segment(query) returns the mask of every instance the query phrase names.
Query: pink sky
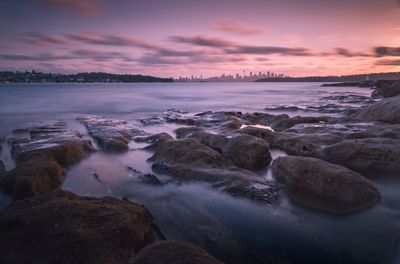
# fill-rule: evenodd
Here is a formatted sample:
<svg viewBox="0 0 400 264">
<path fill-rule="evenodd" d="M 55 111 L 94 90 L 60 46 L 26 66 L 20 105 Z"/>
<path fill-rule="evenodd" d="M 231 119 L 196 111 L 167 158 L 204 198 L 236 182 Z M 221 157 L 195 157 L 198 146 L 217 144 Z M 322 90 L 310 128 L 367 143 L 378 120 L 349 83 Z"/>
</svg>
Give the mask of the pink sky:
<svg viewBox="0 0 400 264">
<path fill-rule="evenodd" d="M 142 0 L 129 1 L 81 0 L 22 0 L 0 2 L 0 70 L 37 70 L 55 72 L 103 71 L 117 73 L 147 74 L 168 77 L 199 75 L 208 76 L 248 72 L 272 71 L 293 76 L 316 75 L 339 75 L 359 73 L 400 71 L 400 3 L 396 0 L 344 0 L 330 1 L 306 0 L 288 1 L 256 0 L 248 1 L 228 0 L 214 1 L 209 0 L 197 1 L 172 0 L 168 1 Z"/>
</svg>

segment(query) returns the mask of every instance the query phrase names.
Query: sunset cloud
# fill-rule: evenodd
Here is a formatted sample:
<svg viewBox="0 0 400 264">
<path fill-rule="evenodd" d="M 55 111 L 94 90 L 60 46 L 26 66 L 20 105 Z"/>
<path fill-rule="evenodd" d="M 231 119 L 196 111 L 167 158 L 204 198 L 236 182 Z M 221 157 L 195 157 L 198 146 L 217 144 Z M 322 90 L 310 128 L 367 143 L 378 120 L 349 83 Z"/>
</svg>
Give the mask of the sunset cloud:
<svg viewBox="0 0 400 264">
<path fill-rule="evenodd" d="M 380 47 L 375 47 L 374 50 L 376 55 L 381 57 L 384 56 L 400 56 L 400 47 L 388 47 L 382 46 Z"/>
<path fill-rule="evenodd" d="M 211 47 L 215 47 L 218 48 L 231 46 L 235 44 L 233 41 L 230 41 L 225 39 L 203 35 L 199 35 L 199 36 L 190 37 L 176 36 L 169 37 L 173 42 L 191 44 L 201 46 Z"/>
<path fill-rule="evenodd" d="M 81 15 L 92 17 L 98 17 L 104 14 L 103 10 L 99 5 L 98 1 L 94 0 L 39 0 L 43 3 L 51 7 L 71 12 L 77 13 Z"/>
<path fill-rule="evenodd" d="M 264 33 L 265 31 L 262 29 L 258 27 L 243 26 L 233 21 L 229 20 L 225 20 L 221 21 L 216 22 L 214 27 L 215 29 L 220 31 L 225 32 L 242 35 L 259 35 Z"/>
</svg>

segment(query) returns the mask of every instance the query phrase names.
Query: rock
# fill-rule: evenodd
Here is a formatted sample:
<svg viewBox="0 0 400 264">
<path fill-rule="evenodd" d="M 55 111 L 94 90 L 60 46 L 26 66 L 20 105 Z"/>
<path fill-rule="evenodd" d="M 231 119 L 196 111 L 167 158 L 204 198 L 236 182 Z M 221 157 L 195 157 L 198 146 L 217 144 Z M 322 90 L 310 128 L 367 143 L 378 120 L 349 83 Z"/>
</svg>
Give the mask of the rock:
<svg viewBox="0 0 400 264">
<path fill-rule="evenodd" d="M 286 156 L 284 157 L 278 157 L 274 162 L 272 166 L 273 172 L 278 182 L 284 185 L 286 190 L 291 198 L 297 202 L 307 207 L 335 213 L 345 213 L 370 206 L 376 203 L 379 199 L 380 195 L 376 187 L 361 175 L 346 168 L 338 165 L 332 164 L 322 160 L 314 158 Z"/>
<path fill-rule="evenodd" d="M 118 120 L 105 119 L 94 116 L 90 116 L 86 117 L 82 117 L 77 119 L 85 125 L 87 129 L 89 134 L 96 140 L 101 148 L 106 151 L 115 152 L 121 152 L 128 151 L 129 147 L 129 140 L 136 136 L 145 135 L 146 133 L 131 126 L 126 121 Z"/>
<path fill-rule="evenodd" d="M 278 188 L 273 182 L 266 180 L 251 172 L 234 166 L 231 161 L 224 158 L 216 151 L 208 147 L 194 139 L 188 138 L 189 139 L 167 141 L 160 145 L 154 154 L 149 160 L 153 162 L 152 168 L 157 172 L 169 175 L 180 181 L 197 181 L 210 183 L 213 187 L 229 193 L 235 196 L 240 196 L 267 202 L 271 202 L 276 199 Z"/>
<path fill-rule="evenodd" d="M 323 123 L 324 123 L 328 122 L 330 118 L 328 117 L 306 117 L 297 116 L 289 118 L 288 118 L 273 122 L 271 125 L 271 128 L 276 131 L 283 131 L 287 129 L 292 127 L 297 124 Z"/>
<path fill-rule="evenodd" d="M 0 160 L 0 176 L 6 171 L 5 168 L 5 167 L 4 163 Z"/>
<path fill-rule="evenodd" d="M 334 144 L 323 149 L 322 154 L 322 158 L 326 161 L 344 166 L 358 172 L 363 173 L 383 172 L 383 171 L 396 173 L 400 172 L 400 140 L 396 139 L 382 138 L 368 138 L 364 139 L 345 140 L 336 144 Z"/>
<path fill-rule="evenodd" d="M 225 157 L 232 161 L 234 165 L 238 166 L 238 167 L 250 170 L 258 170 L 267 166 L 272 160 L 269 150 L 269 146 L 267 142 L 256 137 L 248 135 L 241 135 L 231 138 L 215 134 L 202 131 L 198 131 L 189 136 L 190 138 L 194 138 L 203 144 L 221 153 Z"/>
<path fill-rule="evenodd" d="M 161 235 L 153 223 L 151 214 L 142 206 L 131 202 L 109 197 L 101 198 L 95 198 L 79 197 L 67 191 L 56 190 L 45 194 L 15 202 L 8 206 L 0 216 L 0 252 L 2 263 L 76 263 L 105 263 L 109 264 L 116 263 L 130 263 L 138 251 L 160 239 Z"/>
<path fill-rule="evenodd" d="M 184 264 L 188 263 L 193 264 L 221 264 L 223 263 L 210 256 L 207 252 L 200 248 L 194 245 L 189 244 L 184 242 L 172 241 L 161 241 L 147 247 L 140 251 L 138 255 L 135 257 L 134 264 L 169 264 L 173 263 L 178 264 Z"/>
<path fill-rule="evenodd" d="M 400 81 L 398 80 L 380 80 L 376 82 L 376 94 L 380 95 L 386 98 L 389 97 L 393 97 L 399 95 L 400 95 Z"/>
<path fill-rule="evenodd" d="M 6 137 L 6 136 L 1 133 L 0 134 L 0 143 L 5 141 Z"/>
<path fill-rule="evenodd" d="M 44 193 L 59 187 L 64 179 L 64 168 L 70 166 L 81 159 L 93 150 L 90 140 L 83 140 L 77 132 L 67 129 L 65 123 L 59 122 L 46 126 L 36 127 L 30 128 L 31 140 L 19 140 L 13 142 L 11 151 L 17 166 L 4 174 L 0 182 L 1 187 L 16 200 Z"/>
<path fill-rule="evenodd" d="M 255 113 L 251 114 L 246 114 L 242 116 L 242 120 L 243 119 L 247 121 L 251 123 L 249 124 L 258 124 L 266 126 L 270 126 L 272 124 L 280 121 L 286 119 L 290 118 L 289 117 L 287 114 L 283 114 L 275 115 L 264 113 Z"/>
<path fill-rule="evenodd" d="M 155 135 L 136 137 L 132 139 L 136 142 L 143 142 L 151 144 L 143 149 L 151 150 L 153 150 L 157 149 L 158 146 L 164 142 L 169 140 L 173 140 L 173 137 L 168 134 L 163 132 L 164 133 L 153 134 Z"/>
<path fill-rule="evenodd" d="M 180 127 L 174 131 L 176 135 L 177 138 L 180 139 L 185 138 L 196 132 L 201 131 L 203 131 L 204 130 L 198 127 Z"/>
<path fill-rule="evenodd" d="M 363 121 L 376 121 L 395 124 L 400 124 L 400 95 L 395 97 L 382 99 L 382 100 L 372 104 L 365 108 L 358 111 L 351 116 L 357 119 Z"/>
<path fill-rule="evenodd" d="M 157 176 L 153 175 L 154 174 L 146 173 L 146 174 L 135 169 L 131 167 L 126 168 L 129 172 L 129 176 L 132 177 L 136 177 L 144 183 L 146 184 L 157 185 L 163 185 L 163 183 L 159 180 Z"/>
</svg>

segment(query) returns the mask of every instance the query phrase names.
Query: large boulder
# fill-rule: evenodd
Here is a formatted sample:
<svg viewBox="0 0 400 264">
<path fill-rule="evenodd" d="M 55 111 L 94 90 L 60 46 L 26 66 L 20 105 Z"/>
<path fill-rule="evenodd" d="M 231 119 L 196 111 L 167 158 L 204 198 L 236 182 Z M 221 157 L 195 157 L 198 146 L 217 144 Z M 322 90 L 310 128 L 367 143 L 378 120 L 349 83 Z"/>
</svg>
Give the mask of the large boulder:
<svg viewBox="0 0 400 264">
<path fill-rule="evenodd" d="M 346 168 L 341 166 L 329 163 L 319 159 L 307 157 L 302 157 L 287 156 L 283 157 L 278 157 L 274 162 L 272 168 L 277 181 L 284 185 L 287 192 L 292 199 L 301 204 L 307 207 L 335 213 L 344 213 L 373 205 L 379 200 L 380 194 L 374 185 L 373 185 L 361 175 Z"/>
<path fill-rule="evenodd" d="M 197 181 L 209 183 L 213 187 L 229 193 L 235 196 L 240 196 L 267 202 L 271 202 L 276 199 L 278 188 L 273 182 L 264 179 L 255 174 L 250 171 L 236 167 L 232 162 L 222 156 L 218 152 L 194 139 L 190 138 L 181 140 L 170 140 L 161 144 L 149 160 L 155 163 L 151 166 L 155 171 L 169 175 L 180 181 Z"/>
<path fill-rule="evenodd" d="M 362 173 L 387 172 L 400 173 L 400 139 L 380 138 L 367 138 L 365 139 L 361 139 L 345 140 L 327 147 L 322 152 L 322 158 L 326 161 L 344 166 L 351 169 Z"/>
<path fill-rule="evenodd" d="M 362 121 L 376 121 L 395 124 L 400 124 L 400 95 L 395 97 L 382 99 L 382 100 L 372 104 L 365 108 L 358 111 L 351 116 Z"/>
<path fill-rule="evenodd" d="M 95 116 L 88 116 L 84 117 L 78 118 L 79 121 L 85 125 L 87 129 L 89 134 L 96 140 L 98 144 L 103 150 L 111 152 L 123 152 L 129 150 L 129 142 L 133 137 L 147 134 L 144 131 L 137 129 L 126 122 L 127 121 L 119 120 L 106 119 Z"/>
<path fill-rule="evenodd" d="M 79 197 L 69 192 L 56 190 L 49 193 L 15 202 L 5 209 L 0 216 L 0 249 L 1 263 L 5 264 L 18 263 L 85 263 L 111 264 L 130 263 L 140 249 L 160 239 L 161 235 L 153 223 L 151 214 L 142 206 L 131 202 L 109 197 L 101 198 L 89 198 Z"/>
<path fill-rule="evenodd" d="M 148 136 L 143 136 L 135 137 L 132 139 L 136 142 L 141 143 L 145 143 L 150 144 L 143 149 L 151 150 L 155 150 L 158 146 L 164 142 L 169 140 L 173 140 L 172 136 L 171 136 L 167 133 L 163 132 L 161 133 L 155 134 Z"/>
<path fill-rule="evenodd" d="M 400 95 L 400 81 L 398 80 L 380 80 L 376 82 L 376 90 L 375 90 L 377 95 L 380 95 L 386 98 L 387 97 L 393 97 L 399 95 Z"/>
<path fill-rule="evenodd" d="M 90 140 L 81 139 L 80 133 L 67 129 L 65 123 L 58 122 L 47 126 L 34 127 L 27 129 L 31 136 L 31 140 L 17 140 L 12 142 L 12 147 L 11 151 L 17 166 L 4 174 L 0 181 L 0 187 L 9 194 L 16 200 L 44 193 L 59 187 L 63 181 L 65 173 L 64 169 L 80 160 L 93 150 Z"/>
<path fill-rule="evenodd" d="M 195 264 L 223 264 L 211 256 L 205 251 L 198 247 L 184 242 L 172 241 L 160 241 L 143 249 L 139 253 L 135 258 L 134 264 L 188 264 L 186 263 Z"/>
<path fill-rule="evenodd" d="M 271 128 L 276 131 L 283 131 L 294 126 L 294 125 L 301 124 L 313 124 L 317 123 L 317 124 L 321 123 L 325 123 L 329 121 L 330 117 L 323 117 L 325 116 L 317 117 L 306 117 L 296 116 L 289 118 L 283 119 L 276 121 L 271 124 Z"/>
<path fill-rule="evenodd" d="M 233 137 L 226 137 L 224 136 L 202 131 L 198 131 L 190 135 L 190 138 L 196 139 L 203 144 L 221 153 L 225 157 L 232 161 L 238 167 L 250 170 L 257 170 L 266 167 L 272 160 L 269 150 L 269 146 L 266 141 L 250 135 L 241 135 Z"/>
</svg>

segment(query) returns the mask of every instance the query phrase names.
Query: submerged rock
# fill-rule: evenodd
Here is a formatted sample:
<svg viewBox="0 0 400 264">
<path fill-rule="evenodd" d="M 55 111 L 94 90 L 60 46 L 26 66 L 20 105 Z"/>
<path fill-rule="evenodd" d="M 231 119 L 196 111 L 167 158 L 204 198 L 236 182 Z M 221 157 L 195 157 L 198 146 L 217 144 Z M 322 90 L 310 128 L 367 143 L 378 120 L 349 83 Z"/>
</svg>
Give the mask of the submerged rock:
<svg viewBox="0 0 400 264">
<path fill-rule="evenodd" d="M 135 203 L 110 197 L 100 198 L 93 198 L 79 197 L 67 191 L 56 190 L 45 194 L 12 203 L 0 216 L 0 252 L 2 263 L 76 263 L 98 263 L 111 264 L 130 263 L 140 249 L 157 241 L 162 236 L 152 222 L 153 218 L 146 208 Z"/>
<path fill-rule="evenodd" d="M 252 170 L 257 170 L 266 167 L 272 160 L 269 150 L 269 146 L 267 142 L 256 137 L 248 135 L 241 135 L 230 138 L 224 136 L 202 131 L 198 131 L 189 136 L 195 139 L 209 147 L 221 153 L 225 157 L 232 161 L 233 164 L 241 168 Z"/>
<path fill-rule="evenodd" d="M 155 185 L 163 185 L 163 182 L 160 181 L 157 176 L 154 175 L 149 173 L 144 173 L 132 168 L 133 167 L 128 167 L 127 169 L 129 172 L 129 176 L 131 177 L 135 176 L 136 177 L 141 181 L 146 184 Z"/>
<path fill-rule="evenodd" d="M 400 124 L 400 95 L 395 97 L 382 99 L 382 100 L 372 104 L 369 106 L 356 112 L 351 116 L 357 119 L 364 121 L 376 121 L 395 124 Z"/>
<path fill-rule="evenodd" d="M 211 256 L 205 251 L 199 247 L 184 242 L 172 241 L 161 241 L 147 247 L 140 251 L 139 254 L 135 257 L 134 264 L 170 264 L 174 263 L 177 264 L 184 264 L 188 263 L 193 264 L 223 264 Z"/>
<path fill-rule="evenodd" d="M 96 140 L 101 148 L 106 151 L 115 152 L 123 152 L 129 150 L 129 142 L 133 137 L 147 134 L 143 131 L 135 128 L 127 123 L 126 121 L 118 120 L 105 119 L 94 116 L 91 116 L 79 118 L 77 119 L 85 125 L 87 129 L 89 134 Z"/>
<path fill-rule="evenodd" d="M 380 195 L 376 187 L 361 175 L 346 168 L 338 165 L 332 164 L 322 160 L 314 158 L 286 156 L 287 157 L 278 157 L 274 162 L 272 167 L 274 175 L 278 181 L 284 185 L 285 189 L 293 200 L 307 207 L 335 213 L 344 213 L 370 206 L 376 203 L 379 199 Z"/>
<path fill-rule="evenodd" d="M 382 138 L 367 138 L 365 139 L 345 140 L 327 147 L 322 152 L 322 158 L 327 161 L 333 163 L 338 164 L 359 172 L 365 172 L 369 173 L 386 171 L 387 172 L 400 173 L 400 140 L 396 139 Z"/>
<path fill-rule="evenodd" d="M 67 129 L 65 124 L 59 122 L 52 125 L 30 128 L 31 140 L 27 141 L 13 141 L 11 150 L 17 166 L 4 174 L 0 182 L 0 186 L 16 200 L 21 199 L 43 193 L 59 187 L 64 178 L 64 169 L 83 158 L 88 153 L 94 150 L 90 141 L 82 139 L 78 132 Z"/>
<path fill-rule="evenodd" d="M 201 131 L 203 131 L 203 129 L 198 127 L 181 127 L 179 128 L 178 128 L 174 131 L 176 135 L 177 138 L 180 139 L 185 138 L 191 135 L 196 132 Z"/>
<path fill-rule="evenodd" d="M 263 179 L 250 171 L 238 168 L 230 161 L 221 156 L 218 152 L 208 147 L 194 139 L 188 138 L 189 139 L 167 141 L 160 145 L 154 154 L 149 160 L 155 163 L 151 166 L 156 172 L 163 173 L 182 181 L 197 181 L 209 183 L 216 188 L 234 195 L 267 202 L 271 202 L 276 199 L 278 187 L 273 182 Z"/>
<path fill-rule="evenodd" d="M 380 80 L 376 82 L 376 90 L 375 90 L 377 95 L 380 95 L 386 98 L 387 97 L 393 97 L 399 95 L 400 95 L 400 81 L 398 80 Z"/>
</svg>

